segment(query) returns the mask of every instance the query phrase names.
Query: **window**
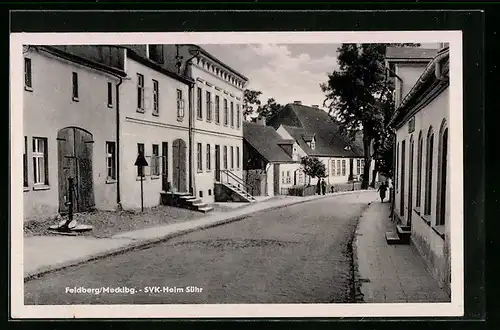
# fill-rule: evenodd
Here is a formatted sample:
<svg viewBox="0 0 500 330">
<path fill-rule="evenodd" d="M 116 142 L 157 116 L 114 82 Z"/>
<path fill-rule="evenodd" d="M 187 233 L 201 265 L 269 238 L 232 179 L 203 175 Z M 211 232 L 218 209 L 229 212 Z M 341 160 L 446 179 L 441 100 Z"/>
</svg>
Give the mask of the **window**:
<svg viewBox="0 0 500 330">
<path fill-rule="evenodd" d="M 396 192 L 398 192 L 399 183 L 398 178 L 399 170 L 399 142 L 397 143 L 396 154 L 396 159 L 395 176 L 395 180 L 394 185 L 396 189 Z"/>
<path fill-rule="evenodd" d="M 27 138 L 25 135 L 24 140 L 24 144 L 23 163 L 23 180 L 24 184 L 23 185 L 24 187 L 28 187 L 28 167 L 27 142 Z"/>
<path fill-rule="evenodd" d="M 331 175 L 333 176 L 337 175 L 336 174 L 335 160 L 332 160 L 331 163 Z"/>
<path fill-rule="evenodd" d="M 231 156 L 230 154 L 231 158 L 230 156 L 231 162 L 231 169 L 234 169 L 234 148 L 232 145 L 230 148 Z"/>
<path fill-rule="evenodd" d="M 47 142 L 47 138 L 33 138 L 33 154 L 32 152 L 33 159 L 34 181 L 34 185 L 48 185 L 48 161 Z"/>
<path fill-rule="evenodd" d="M 234 104 L 232 101 L 230 104 L 230 119 L 231 127 L 234 127 Z"/>
<path fill-rule="evenodd" d="M 316 144 L 315 139 L 313 138 L 310 145 L 311 149 L 313 149 L 314 151 Z"/>
<path fill-rule="evenodd" d="M 24 58 L 24 78 L 25 76 L 24 84 L 25 88 L 29 90 L 32 88 L 32 76 L 31 59 L 29 58 Z"/>
<path fill-rule="evenodd" d="M 199 86 L 197 89 L 197 117 L 198 119 L 202 119 L 203 116 L 202 111 L 202 90 Z"/>
<path fill-rule="evenodd" d="M 437 210 L 437 219 L 436 224 L 439 226 L 443 226 L 446 222 L 446 208 L 447 174 L 447 170 L 448 136 L 448 130 L 445 120 L 441 128 L 439 148 L 439 165 L 438 169 L 439 177 L 438 189 Z"/>
<path fill-rule="evenodd" d="M 282 180 L 282 184 L 285 184 L 286 182 L 285 173 L 283 170 L 281 173 Z"/>
<path fill-rule="evenodd" d="M 211 149 L 210 144 L 207 144 L 206 151 L 206 167 L 209 172 L 211 169 Z"/>
<path fill-rule="evenodd" d="M 229 121 L 228 114 L 228 103 L 227 99 L 224 99 L 224 125 L 227 126 L 228 124 L 228 119 Z"/>
<path fill-rule="evenodd" d="M 73 72 L 72 75 L 72 96 L 73 100 L 78 100 L 79 95 L 78 82 L 78 74 L 75 72 Z"/>
<path fill-rule="evenodd" d="M 240 166 L 240 151 L 239 147 L 236 147 L 236 161 L 237 167 L 239 170 Z"/>
<path fill-rule="evenodd" d="M 427 139 L 426 162 L 426 179 L 425 192 L 425 196 L 424 215 L 430 215 L 431 213 L 432 182 L 433 168 L 433 149 L 434 135 L 431 127 L 428 133 Z"/>
<path fill-rule="evenodd" d="M 182 90 L 178 89 L 177 90 L 177 99 L 176 97 L 177 103 L 177 118 L 180 120 L 182 120 L 184 116 L 184 103 Z"/>
<path fill-rule="evenodd" d="M 346 160 L 342 160 L 342 176 L 345 176 L 346 174 Z"/>
<path fill-rule="evenodd" d="M 290 171 L 287 171 L 286 174 L 286 183 L 289 184 L 291 183 L 291 178 Z"/>
<path fill-rule="evenodd" d="M 241 119 L 240 104 L 237 104 L 236 107 L 236 118 L 237 128 L 239 129 L 241 125 Z"/>
<path fill-rule="evenodd" d="M 364 159 L 361 159 L 361 174 L 365 173 L 364 172 L 364 169 L 365 163 Z"/>
<path fill-rule="evenodd" d="M 403 140 L 401 144 L 401 159 L 400 163 L 401 169 L 400 176 L 401 174 L 400 186 L 401 184 L 400 191 L 400 215 L 404 217 L 405 211 L 404 213 L 405 201 L 405 162 L 406 164 L 405 151 L 406 153 L 405 146 L 406 148 L 405 140 Z"/>
<path fill-rule="evenodd" d="M 362 160 L 358 159 L 356 164 L 357 166 L 357 174 L 361 174 L 361 161 Z"/>
<path fill-rule="evenodd" d="M 153 143 L 152 148 L 151 167 L 151 175 L 154 176 L 158 176 L 160 175 L 160 171 L 159 152 L 159 145 Z"/>
<path fill-rule="evenodd" d="M 157 80 L 152 80 L 153 82 L 153 110 L 152 114 L 157 116 L 159 113 L 159 84 Z"/>
<path fill-rule="evenodd" d="M 223 159 L 224 165 L 224 169 L 227 169 L 228 167 L 228 159 L 227 150 L 227 146 L 224 146 Z"/>
<path fill-rule="evenodd" d="M 137 76 L 137 106 L 138 112 L 144 112 L 144 77 L 143 75 L 138 73 Z"/>
<path fill-rule="evenodd" d="M 417 174 L 416 203 L 416 207 L 420 207 L 421 205 L 421 188 L 422 172 L 423 150 L 423 145 L 422 132 L 420 132 L 419 135 L 418 140 L 418 144 L 417 149 L 418 147 L 417 164 Z"/>
<path fill-rule="evenodd" d="M 113 93 L 112 88 L 113 86 L 111 82 L 108 82 L 107 85 L 107 103 L 108 107 L 112 107 L 113 105 Z"/>
<path fill-rule="evenodd" d="M 206 91 L 206 107 L 207 117 L 207 121 L 211 121 L 212 119 L 212 106 L 211 93 L 210 91 Z"/>
<path fill-rule="evenodd" d="M 163 64 L 164 60 L 163 48 L 162 45 L 148 45 L 148 47 L 149 59 L 150 59 L 160 64 Z"/>
<path fill-rule="evenodd" d="M 220 122 L 220 98 L 217 94 L 215 97 L 215 120 L 216 124 L 219 124 Z"/>
<path fill-rule="evenodd" d="M 144 157 L 145 153 L 144 148 L 144 144 L 142 143 L 138 143 L 137 145 L 138 155 Z M 140 177 L 144 177 L 144 169 L 143 167 L 137 166 L 137 176 Z"/>
<path fill-rule="evenodd" d="M 115 142 L 106 142 L 106 179 L 109 180 L 115 180 L 116 178 L 116 161 Z"/>
<path fill-rule="evenodd" d="M 337 176 L 340 176 L 341 174 L 341 161 L 339 160 L 337 160 Z"/>
<path fill-rule="evenodd" d="M 198 171 L 202 171 L 202 145 L 201 143 L 197 143 L 197 169 Z"/>
</svg>

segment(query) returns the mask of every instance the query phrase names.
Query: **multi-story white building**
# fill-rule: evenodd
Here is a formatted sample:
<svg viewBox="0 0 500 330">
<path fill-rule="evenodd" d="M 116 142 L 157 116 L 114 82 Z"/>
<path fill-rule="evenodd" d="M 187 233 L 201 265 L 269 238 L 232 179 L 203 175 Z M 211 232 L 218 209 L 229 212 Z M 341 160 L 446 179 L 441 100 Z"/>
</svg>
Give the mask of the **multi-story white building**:
<svg viewBox="0 0 500 330">
<path fill-rule="evenodd" d="M 448 129 L 450 123 L 449 89 L 449 50 L 446 46 L 442 50 L 413 48 L 387 48 L 386 59 L 395 79 L 396 111 L 390 125 L 396 130 L 395 193 L 393 204 L 394 210 L 393 214 L 397 223 L 405 227 L 406 231 L 410 233 L 410 242 L 422 256 L 432 272 L 442 286 L 450 292 L 451 271 L 450 254 L 450 175 Z"/>
</svg>

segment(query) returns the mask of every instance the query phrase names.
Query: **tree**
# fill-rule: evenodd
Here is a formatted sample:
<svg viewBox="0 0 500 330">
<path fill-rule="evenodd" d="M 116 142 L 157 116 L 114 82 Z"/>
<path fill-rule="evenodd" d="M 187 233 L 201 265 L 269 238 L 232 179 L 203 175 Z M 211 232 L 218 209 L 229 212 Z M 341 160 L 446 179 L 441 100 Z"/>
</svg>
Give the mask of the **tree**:
<svg viewBox="0 0 500 330">
<path fill-rule="evenodd" d="M 301 159 L 301 161 L 302 169 L 305 174 L 312 178 L 322 178 L 327 177 L 325 164 L 315 157 L 306 156 Z"/>
<path fill-rule="evenodd" d="M 274 98 L 268 98 L 267 102 L 265 105 L 261 106 L 258 107 L 257 111 L 260 117 L 267 119 L 269 119 L 275 115 L 282 107 L 283 106 L 277 103 L 276 102 Z"/>
<path fill-rule="evenodd" d="M 363 134 L 363 144 L 365 164 L 364 173 L 369 173 L 371 160 L 377 157 L 387 133 L 386 122 L 394 110 L 394 103 L 392 99 L 393 86 L 386 80 L 385 53 L 387 46 L 418 46 L 418 44 L 343 44 L 338 50 L 338 62 L 340 69 L 328 75 L 328 82 L 320 85 L 321 89 L 327 95 L 323 105 L 330 109 L 330 113 L 339 122 L 342 133 L 352 139 L 360 129 Z M 369 182 L 369 175 L 363 175 L 362 189 L 368 188 Z"/>
<path fill-rule="evenodd" d="M 243 116 L 245 120 L 246 120 L 248 116 L 252 114 L 255 111 L 253 110 L 257 111 L 261 104 L 261 102 L 259 98 L 262 93 L 263 92 L 252 90 L 247 89 L 244 91 L 243 110 Z"/>
</svg>

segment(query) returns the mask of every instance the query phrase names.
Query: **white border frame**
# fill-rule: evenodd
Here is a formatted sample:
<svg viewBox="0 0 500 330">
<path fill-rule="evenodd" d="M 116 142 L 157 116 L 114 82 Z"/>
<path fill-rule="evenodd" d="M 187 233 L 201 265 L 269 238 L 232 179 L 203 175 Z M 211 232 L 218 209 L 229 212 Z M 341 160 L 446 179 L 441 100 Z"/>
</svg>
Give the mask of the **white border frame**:
<svg viewBox="0 0 500 330">
<path fill-rule="evenodd" d="M 10 77 L 11 109 L 10 113 L 11 169 L 11 235 L 11 318 L 223 318 L 342 317 L 395 317 L 462 316 L 464 312 L 464 301 L 463 200 L 463 121 L 462 31 L 375 31 L 371 32 L 265 32 L 155 33 L 16 33 L 10 34 Z M 450 173 L 451 215 L 450 233 L 451 247 L 451 303 L 402 303 L 372 304 L 278 304 L 144 305 L 70 305 L 66 306 L 50 305 L 24 305 L 23 246 L 23 204 L 22 167 L 16 164 L 22 164 L 23 126 L 23 66 L 22 45 L 91 44 L 169 44 L 177 43 L 192 44 L 275 44 L 362 43 L 431 43 L 448 42 L 450 46 L 450 122 L 449 127 L 450 139 L 450 163 L 454 166 Z"/>
</svg>

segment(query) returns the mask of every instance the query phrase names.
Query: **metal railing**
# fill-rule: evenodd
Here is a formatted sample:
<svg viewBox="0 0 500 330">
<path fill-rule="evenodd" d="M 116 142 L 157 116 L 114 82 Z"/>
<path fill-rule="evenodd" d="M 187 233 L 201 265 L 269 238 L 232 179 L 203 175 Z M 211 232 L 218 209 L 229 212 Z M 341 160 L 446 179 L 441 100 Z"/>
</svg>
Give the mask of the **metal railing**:
<svg viewBox="0 0 500 330">
<path fill-rule="evenodd" d="M 234 184 L 235 182 L 239 189 L 240 189 L 253 197 L 254 191 L 254 187 L 246 183 L 240 178 L 230 171 L 228 170 L 219 170 L 219 176 L 222 183 Z M 224 182 L 224 176 L 226 180 Z M 234 181 L 234 183 L 232 182 L 230 181 Z"/>
</svg>

